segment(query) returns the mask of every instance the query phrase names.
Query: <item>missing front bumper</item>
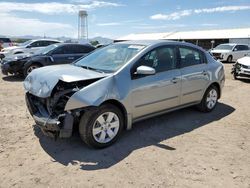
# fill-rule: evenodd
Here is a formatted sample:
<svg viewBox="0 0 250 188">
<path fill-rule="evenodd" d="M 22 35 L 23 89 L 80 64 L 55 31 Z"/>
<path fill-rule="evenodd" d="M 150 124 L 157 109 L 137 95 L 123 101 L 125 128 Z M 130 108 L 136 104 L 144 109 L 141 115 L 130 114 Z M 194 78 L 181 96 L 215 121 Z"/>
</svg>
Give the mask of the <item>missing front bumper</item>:
<svg viewBox="0 0 250 188">
<path fill-rule="evenodd" d="M 67 112 L 59 117 L 57 117 L 53 118 L 48 115 L 42 115 L 39 110 L 33 103 L 31 100 L 30 94 L 28 93 L 26 93 L 26 102 L 28 109 L 34 120 L 36 124 L 37 125 L 41 128 L 42 132 L 47 136 L 55 138 L 59 137 L 60 138 L 66 138 L 71 137 L 73 129 L 74 118 L 72 114 L 68 113 Z"/>
</svg>

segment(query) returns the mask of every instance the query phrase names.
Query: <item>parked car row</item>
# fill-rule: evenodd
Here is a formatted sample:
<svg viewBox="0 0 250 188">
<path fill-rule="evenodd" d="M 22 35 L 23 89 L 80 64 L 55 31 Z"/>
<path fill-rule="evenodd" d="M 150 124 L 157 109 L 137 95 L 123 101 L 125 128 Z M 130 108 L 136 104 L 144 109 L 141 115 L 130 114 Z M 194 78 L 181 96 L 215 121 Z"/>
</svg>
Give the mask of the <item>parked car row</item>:
<svg viewBox="0 0 250 188">
<path fill-rule="evenodd" d="M 24 43 L 19 46 L 11 47 L 4 48 L 1 53 L 4 57 L 1 62 L 1 70 L 4 75 L 13 74 L 17 74 L 22 75 L 25 77 L 34 69 L 44 66 L 60 64 L 67 64 L 71 63 L 81 57 L 82 57 L 95 50 L 95 47 L 88 44 L 61 43 L 60 41 L 48 39 L 41 39 L 37 40 L 30 40 Z"/>
<path fill-rule="evenodd" d="M 18 46 L 14 46 L 6 47 L 5 48 L 1 50 L 0 55 L 3 58 L 12 56 L 16 54 L 27 53 L 33 53 L 49 45 L 57 43 L 60 43 L 60 41 L 51 39 L 39 39 L 37 40 L 29 40 L 23 43 Z"/>
<path fill-rule="evenodd" d="M 41 67 L 50 65 L 63 64 L 67 64 L 71 63 L 79 58 L 84 56 L 96 49 L 92 46 L 87 44 L 73 44 L 61 43 L 57 43 L 48 46 L 35 52 L 34 54 L 30 54 L 24 53 L 13 56 L 9 58 L 5 58 L 3 59 L 1 69 L 2 69 L 2 73 L 6 75 L 11 74 L 20 74 L 24 76 L 25 77 L 34 69 Z"/>
</svg>

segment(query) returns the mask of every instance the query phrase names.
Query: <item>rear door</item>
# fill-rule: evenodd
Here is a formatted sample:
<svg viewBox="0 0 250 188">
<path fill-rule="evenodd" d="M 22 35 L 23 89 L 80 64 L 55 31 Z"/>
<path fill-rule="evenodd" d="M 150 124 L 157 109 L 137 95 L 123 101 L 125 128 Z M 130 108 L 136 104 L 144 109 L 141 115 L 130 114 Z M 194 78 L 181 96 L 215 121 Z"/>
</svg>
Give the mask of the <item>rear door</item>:
<svg viewBox="0 0 250 188">
<path fill-rule="evenodd" d="M 181 104 L 184 105 L 196 102 L 201 101 L 204 90 L 208 85 L 209 83 L 209 73 L 207 69 L 207 65 L 206 61 L 205 56 L 202 52 L 196 49 L 190 47 L 184 46 L 180 46 L 179 49 L 180 64 L 181 68 L 182 85 L 181 94 L 182 92 L 181 99 Z"/>
<path fill-rule="evenodd" d="M 60 46 L 58 46 L 52 53 L 52 55 L 51 55 L 54 61 L 53 64 L 65 64 L 69 63 L 69 58 L 68 60 L 69 54 L 69 50 L 68 46 L 64 45 Z"/>
<path fill-rule="evenodd" d="M 138 118 L 143 116 L 149 114 L 172 108 L 178 106 L 180 103 L 181 81 L 180 82 L 181 75 L 180 71 L 177 65 L 176 51 L 176 47 L 172 46 L 164 46 L 155 49 L 148 53 L 144 56 L 136 63 L 131 71 L 131 84 L 132 90 L 131 94 L 133 107 L 133 118 Z M 151 67 L 156 70 L 156 74 L 152 75 L 148 75 L 140 76 L 136 75 L 136 68 L 143 65 Z"/>
</svg>

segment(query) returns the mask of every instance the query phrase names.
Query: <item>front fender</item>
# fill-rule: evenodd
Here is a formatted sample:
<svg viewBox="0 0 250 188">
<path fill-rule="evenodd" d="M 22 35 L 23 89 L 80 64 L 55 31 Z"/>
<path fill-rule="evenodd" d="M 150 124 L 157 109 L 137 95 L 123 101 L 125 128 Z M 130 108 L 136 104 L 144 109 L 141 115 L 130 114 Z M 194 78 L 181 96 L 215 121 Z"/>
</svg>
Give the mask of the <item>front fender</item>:
<svg viewBox="0 0 250 188">
<path fill-rule="evenodd" d="M 70 110 L 87 107 L 88 106 L 98 106 L 105 101 L 111 99 L 115 99 L 120 101 L 121 97 L 116 87 L 115 80 L 114 76 L 109 76 L 94 83 L 80 90 L 72 95 L 68 101 L 65 107 L 65 111 Z"/>
</svg>

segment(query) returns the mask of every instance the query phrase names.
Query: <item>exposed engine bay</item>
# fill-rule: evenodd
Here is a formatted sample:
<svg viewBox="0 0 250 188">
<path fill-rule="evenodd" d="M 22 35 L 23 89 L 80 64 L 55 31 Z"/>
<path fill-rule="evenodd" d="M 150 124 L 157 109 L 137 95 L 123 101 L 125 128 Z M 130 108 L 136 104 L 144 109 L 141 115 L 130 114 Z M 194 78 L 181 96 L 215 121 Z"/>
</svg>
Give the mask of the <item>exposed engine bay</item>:
<svg viewBox="0 0 250 188">
<path fill-rule="evenodd" d="M 71 136 L 74 122 L 78 122 L 83 109 L 77 109 L 70 111 L 65 111 L 65 106 L 70 97 L 76 92 L 102 78 L 98 78 L 94 79 L 72 82 L 64 82 L 60 80 L 58 82 L 52 91 L 50 97 L 44 98 L 38 97 L 34 95 L 27 92 L 26 95 L 26 100 L 28 108 L 31 114 L 35 120 L 36 124 L 41 127 L 42 131 L 47 135 L 55 138 L 60 137 L 62 138 Z"/>
</svg>

